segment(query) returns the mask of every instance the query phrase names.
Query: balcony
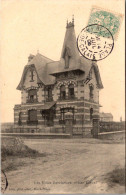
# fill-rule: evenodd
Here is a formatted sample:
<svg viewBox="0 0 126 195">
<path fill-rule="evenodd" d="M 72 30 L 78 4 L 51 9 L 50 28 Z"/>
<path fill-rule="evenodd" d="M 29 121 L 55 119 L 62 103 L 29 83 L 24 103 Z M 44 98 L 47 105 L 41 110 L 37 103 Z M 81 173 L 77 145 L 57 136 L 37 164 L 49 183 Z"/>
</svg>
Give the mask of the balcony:
<svg viewBox="0 0 126 195">
<path fill-rule="evenodd" d="M 27 103 L 37 103 L 39 101 L 36 99 L 29 99 L 28 98 Z"/>
<path fill-rule="evenodd" d="M 68 100 L 72 100 L 76 99 L 75 95 L 69 95 L 68 98 Z"/>
<path fill-rule="evenodd" d="M 29 121 L 28 119 L 27 124 L 28 125 L 38 125 L 38 120 L 34 121 Z"/>
<path fill-rule="evenodd" d="M 62 101 L 67 100 L 73 100 L 78 99 L 74 96 L 76 95 L 68 95 L 70 96 L 59 97 L 58 100 Z"/>
<path fill-rule="evenodd" d="M 67 100 L 67 97 L 59 97 L 58 100 L 62 101 Z"/>
<path fill-rule="evenodd" d="M 50 102 L 53 101 L 53 97 L 47 97 L 46 100 L 46 102 Z"/>
</svg>

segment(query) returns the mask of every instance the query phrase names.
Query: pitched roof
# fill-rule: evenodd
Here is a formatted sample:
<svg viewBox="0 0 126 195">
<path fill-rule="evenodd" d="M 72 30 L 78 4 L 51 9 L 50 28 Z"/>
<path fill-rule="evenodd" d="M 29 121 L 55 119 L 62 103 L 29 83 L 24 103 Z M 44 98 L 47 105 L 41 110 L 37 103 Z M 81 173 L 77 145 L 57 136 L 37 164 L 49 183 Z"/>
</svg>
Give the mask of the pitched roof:
<svg viewBox="0 0 126 195">
<path fill-rule="evenodd" d="M 51 60 L 40 54 L 37 54 L 24 68 L 20 83 L 19 84 L 17 88 L 20 91 L 23 86 L 23 82 L 24 84 L 26 74 L 28 69 L 29 69 L 30 65 L 34 64 L 36 71 L 38 75 L 38 83 L 42 82 L 43 84 L 47 85 L 54 84 L 55 82 L 55 77 L 51 75 L 55 75 L 56 73 L 73 70 L 77 70 L 78 69 L 84 72 L 85 72 L 85 78 L 87 77 L 92 66 L 92 61 L 89 60 L 81 56 L 79 58 L 80 62 L 78 65 L 78 67 L 70 67 L 67 69 L 64 68 L 64 63 L 61 63 L 61 59 L 60 61 L 55 61 Z M 97 64 L 96 64 L 92 67 L 94 67 L 95 75 L 96 75 L 97 83 L 99 88 L 103 88 L 102 82 L 100 76 L 99 70 Z M 54 71 L 55 69 L 55 73 Z"/>
<path fill-rule="evenodd" d="M 57 73 L 64 72 L 72 70 L 79 70 L 84 72 L 85 74 L 85 78 L 87 77 L 91 68 L 92 67 L 94 68 L 94 71 L 96 76 L 97 84 L 99 88 L 103 88 L 103 87 L 99 71 L 98 67 L 96 63 L 92 66 L 92 63 L 92 61 L 80 56 L 77 48 L 76 39 L 74 28 L 74 24 L 73 23 L 69 23 L 67 26 L 66 32 L 65 36 L 62 50 L 61 55 L 61 57 L 59 61 L 54 61 L 38 53 L 36 56 L 32 56 L 32 58 L 27 64 L 24 68 L 21 80 L 17 88 L 19 90 L 21 90 L 22 89 L 26 74 L 30 66 L 30 65 L 34 65 L 38 76 L 38 83 L 44 83 L 42 84 L 47 85 L 54 84 L 55 82 L 55 77 L 54 77 Z M 66 48 L 69 48 L 69 56 L 70 54 L 69 66 L 66 70 L 65 66 L 65 61 L 64 57 L 66 50 Z"/>
<path fill-rule="evenodd" d="M 52 62 L 54 61 L 38 53 L 36 56 L 34 56 L 32 60 L 30 60 L 24 68 L 20 83 L 19 84 L 17 88 L 17 89 L 21 90 L 22 86 L 23 88 L 23 82 L 24 84 L 26 74 L 28 69 L 29 69 L 30 65 L 34 65 L 38 76 L 38 83 L 41 82 L 45 84 L 47 84 L 47 71 L 48 73 L 47 67 L 47 63 Z M 50 83 L 53 83 L 55 79 L 53 76 L 49 75 L 48 76 L 48 80 L 52 82 Z"/>
<path fill-rule="evenodd" d="M 74 24 L 70 22 L 67 26 L 65 36 L 63 45 L 61 54 L 61 58 L 60 62 L 62 65 L 62 62 L 64 66 L 65 65 L 64 62 L 64 58 L 66 50 L 68 50 L 68 51 L 70 58 L 69 63 L 69 67 L 74 68 L 76 68 L 77 65 L 77 68 L 80 62 L 79 58 L 80 60 L 79 52 L 77 48 L 76 37 L 74 28 Z"/>
<path fill-rule="evenodd" d="M 49 109 L 57 103 L 54 101 L 51 102 L 46 102 L 43 106 L 42 104 L 39 108 L 42 110 L 48 110 Z"/>
<path fill-rule="evenodd" d="M 101 114 L 100 112 L 100 117 L 103 118 L 103 117 L 106 118 L 112 117 L 114 116 L 110 113 L 106 113 L 102 112 Z"/>
</svg>

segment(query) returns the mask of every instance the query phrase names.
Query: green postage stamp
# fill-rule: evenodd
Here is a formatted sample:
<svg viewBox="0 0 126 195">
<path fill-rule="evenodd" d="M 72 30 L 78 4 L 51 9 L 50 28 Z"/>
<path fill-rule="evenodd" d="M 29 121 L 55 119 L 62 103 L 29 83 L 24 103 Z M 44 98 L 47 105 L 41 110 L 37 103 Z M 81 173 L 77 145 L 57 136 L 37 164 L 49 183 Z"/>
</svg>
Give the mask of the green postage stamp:
<svg viewBox="0 0 126 195">
<path fill-rule="evenodd" d="M 122 20 L 123 16 L 122 14 L 116 13 L 106 10 L 103 9 L 98 7 L 93 6 L 91 10 L 91 13 L 89 18 L 88 25 L 97 24 L 101 25 L 107 28 L 112 34 L 114 38 L 114 40 L 116 40 L 118 36 L 118 34 Z"/>
</svg>

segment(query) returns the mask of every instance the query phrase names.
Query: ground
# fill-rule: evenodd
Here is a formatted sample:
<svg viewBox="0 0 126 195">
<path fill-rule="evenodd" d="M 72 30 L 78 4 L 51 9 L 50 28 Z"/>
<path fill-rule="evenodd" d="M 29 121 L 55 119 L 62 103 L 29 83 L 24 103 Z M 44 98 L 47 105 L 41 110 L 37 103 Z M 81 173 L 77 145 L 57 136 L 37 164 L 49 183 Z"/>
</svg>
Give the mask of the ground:
<svg viewBox="0 0 126 195">
<path fill-rule="evenodd" d="M 6 172 L 7 179 L 9 184 L 6 193 L 17 194 L 26 193 L 26 194 L 30 193 L 34 194 L 39 193 L 49 193 L 89 193 L 125 193 L 124 185 L 114 184 L 108 182 L 107 173 L 111 172 L 116 168 L 124 168 L 125 162 L 125 148 L 124 143 L 113 143 L 109 139 L 109 141 L 93 139 L 89 139 L 85 138 L 86 139 L 25 139 L 25 144 L 31 148 L 45 154 L 47 154 L 42 157 L 32 158 L 28 157 L 17 159 L 17 158 L 12 160 L 12 163 L 15 163 L 15 170 L 11 170 Z M 16 167 L 19 162 L 23 166 Z"/>
</svg>

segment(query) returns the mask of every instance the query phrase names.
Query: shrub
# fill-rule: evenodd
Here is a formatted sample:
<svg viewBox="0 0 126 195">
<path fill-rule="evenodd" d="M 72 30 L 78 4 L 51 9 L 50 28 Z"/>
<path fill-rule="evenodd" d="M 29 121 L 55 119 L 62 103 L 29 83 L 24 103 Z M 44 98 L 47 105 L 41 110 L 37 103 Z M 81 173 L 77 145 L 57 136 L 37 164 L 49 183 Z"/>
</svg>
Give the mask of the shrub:
<svg viewBox="0 0 126 195">
<path fill-rule="evenodd" d="M 44 153 L 39 153 L 39 152 L 35 150 L 30 148 L 23 143 L 22 139 L 18 138 L 7 138 L 3 140 L 2 141 L 1 150 L 1 154 L 2 160 L 4 160 L 9 156 L 27 157 L 43 157 L 47 155 Z"/>
<path fill-rule="evenodd" d="M 107 174 L 108 178 L 108 181 L 111 183 L 117 183 L 121 185 L 125 185 L 125 168 L 117 168 L 115 169 L 111 172 Z"/>
</svg>

